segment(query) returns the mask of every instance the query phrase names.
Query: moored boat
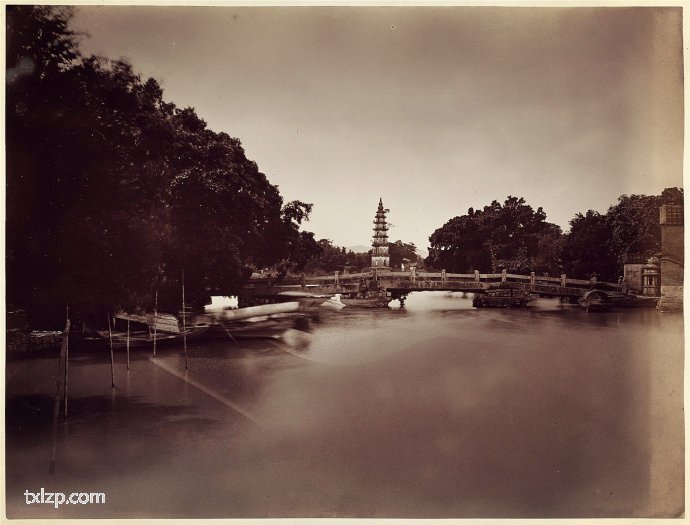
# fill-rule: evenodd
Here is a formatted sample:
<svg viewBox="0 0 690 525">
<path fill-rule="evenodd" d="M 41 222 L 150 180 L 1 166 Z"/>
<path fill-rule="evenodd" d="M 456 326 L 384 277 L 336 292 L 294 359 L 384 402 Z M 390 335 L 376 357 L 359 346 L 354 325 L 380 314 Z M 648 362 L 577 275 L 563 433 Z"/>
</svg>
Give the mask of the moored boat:
<svg viewBox="0 0 690 525">
<path fill-rule="evenodd" d="M 219 337 L 240 338 L 278 338 L 291 329 L 295 329 L 303 331 L 308 331 L 311 325 L 311 320 L 309 315 L 303 311 L 299 301 L 288 302 L 233 309 L 206 309 L 206 315 L 215 322 L 211 334 Z"/>
<path fill-rule="evenodd" d="M 380 308 L 387 307 L 391 300 L 391 297 L 380 297 L 376 297 L 358 298 L 353 298 L 341 297 L 341 301 L 344 305 L 349 307 L 370 308 Z"/>
<path fill-rule="evenodd" d="M 114 349 L 119 349 L 126 348 L 128 339 L 130 348 L 152 346 L 155 339 L 157 345 L 167 344 L 174 342 L 182 342 L 185 338 L 189 341 L 204 336 L 210 329 L 212 325 L 202 325 L 200 326 L 189 327 L 185 330 L 175 334 L 167 333 L 156 333 L 146 330 L 130 331 L 128 335 L 126 331 L 116 331 L 112 332 L 112 344 Z M 110 344 L 111 334 L 106 330 L 96 330 L 97 337 L 91 340 L 101 341 Z"/>
<path fill-rule="evenodd" d="M 75 341 L 87 345 L 110 345 L 111 339 L 113 349 L 132 348 L 152 346 L 154 342 L 158 345 L 199 338 L 208 332 L 211 327 L 211 323 L 201 322 L 189 323 L 183 329 L 178 318 L 171 314 L 131 314 L 123 312 L 117 312 L 113 317 L 113 327 L 109 330 L 90 330 L 74 333 Z M 129 330 L 122 326 L 129 324 Z"/>
<path fill-rule="evenodd" d="M 489 290 L 483 294 L 477 294 L 473 300 L 473 307 L 491 307 L 495 308 L 520 307 L 525 307 L 533 298 L 522 290 L 506 288 L 504 289 L 497 289 Z"/>
<path fill-rule="evenodd" d="M 630 294 L 626 294 L 619 292 L 599 290 L 588 290 L 577 302 L 589 311 L 601 311 L 620 308 L 656 308 L 660 297 Z"/>
</svg>

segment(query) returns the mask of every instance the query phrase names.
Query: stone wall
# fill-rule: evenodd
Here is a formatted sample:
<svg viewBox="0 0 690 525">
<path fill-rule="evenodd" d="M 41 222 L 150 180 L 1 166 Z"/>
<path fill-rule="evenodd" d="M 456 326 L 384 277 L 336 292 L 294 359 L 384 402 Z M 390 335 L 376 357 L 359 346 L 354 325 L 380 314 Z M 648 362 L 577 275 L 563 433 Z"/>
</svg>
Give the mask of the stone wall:
<svg viewBox="0 0 690 525">
<path fill-rule="evenodd" d="M 683 286 L 661 286 L 661 298 L 658 304 L 658 309 L 661 311 L 679 311 L 683 309 Z"/>
<path fill-rule="evenodd" d="M 661 243 L 661 261 L 660 278 L 662 299 L 659 304 L 659 309 L 666 311 L 682 309 L 684 274 L 684 219 L 683 206 L 677 205 L 664 205 L 660 209 Z"/>
<path fill-rule="evenodd" d="M 682 262 L 684 261 L 684 244 L 683 240 L 684 232 L 684 228 L 675 226 L 666 226 L 662 228 L 662 252 L 663 256 L 670 257 Z"/>
<path fill-rule="evenodd" d="M 661 283 L 662 287 L 675 286 L 683 286 L 684 271 L 684 267 L 680 264 L 672 259 L 662 258 L 661 263 Z"/>
<path fill-rule="evenodd" d="M 625 263 L 624 266 L 624 280 L 627 290 L 633 290 L 637 291 L 641 294 L 643 280 L 642 279 L 642 268 L 645 264 L 637 264 Z"/>
</svg>

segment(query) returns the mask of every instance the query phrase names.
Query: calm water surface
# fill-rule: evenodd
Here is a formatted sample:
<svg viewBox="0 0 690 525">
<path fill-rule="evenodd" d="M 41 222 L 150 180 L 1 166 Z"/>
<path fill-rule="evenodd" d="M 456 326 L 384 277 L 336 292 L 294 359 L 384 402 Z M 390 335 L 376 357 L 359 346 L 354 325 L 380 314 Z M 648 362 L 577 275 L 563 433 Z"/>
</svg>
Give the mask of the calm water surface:
<svg viewBox="0 0 690 525">
<path fill-rule="evenodd" d="M 217 340 L 196 343 L 189 346 L 189 370 L 185 373 L 181 347 L 163 350 L 153 363 L 147 349 L 132 355 L 132 367 L 127 373 L 124 353 L 116 355 L 116 390 L 110 388 L 110 366 L 106 355 L 78 354 L 70 362 L 70 416 L 56 434 L 56 470 L 50 475 L 55 358 L 7 361 L 7 505 L 9 517 L 327 517 L 572 517 L 675 516 L 683 512 L 683 317 L 644 310 L 592 314 L 545 299 L 524 310 L 473 310 L 470 299 L 456 294 L 412 294 L 404 309 L 370 310 L 348 308 L 324 315 L 312 334 L 287 333 L 286 342 Z M 52 507 L 24 504 L 24 490 L 106 492 L 106 505 Z"/>
</svg>

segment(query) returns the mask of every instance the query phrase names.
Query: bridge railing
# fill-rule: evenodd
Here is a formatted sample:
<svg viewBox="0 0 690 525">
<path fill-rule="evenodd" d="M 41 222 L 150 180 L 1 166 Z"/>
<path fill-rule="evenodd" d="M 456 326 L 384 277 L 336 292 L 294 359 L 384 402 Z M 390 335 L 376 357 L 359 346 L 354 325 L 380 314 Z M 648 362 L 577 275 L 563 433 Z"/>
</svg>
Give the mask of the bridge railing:
<svg viewBox="0 0 690 525">
<path fill-rule="evenodd" d="M 593 280 L 569 279 L 564 274 L 560 277 L 538 276 L 533 273 L 526 275 L 508 273 L 504 271 L 500 273 L 483 273 L 461 274 L 442 272 L 416 272 L 416 268 L 409 271 L 399 271 L 378 269 L 374 271 L 340 275 L 338 271 L 330 275 L 304 277 L 288 277 L 280 279 L 273 277 L 253 277 L 248 284 L 252 287 L 259 286 L 267 287 L 278 286 L 328 286 L 332 285 L 345 286 L 359 282 L 363 280 L 367 281 L 373 279 L 417 282 L 421 281 L 429 283 L 472 282 L 481 283 L 509 283 L 513 282 L 522 283 L 528 283 L 533 286 L 540 285 L 579 288 L 589 288 L 593 286 L 600 288 L 619 289 L 619 284 Z"/>
</svg>

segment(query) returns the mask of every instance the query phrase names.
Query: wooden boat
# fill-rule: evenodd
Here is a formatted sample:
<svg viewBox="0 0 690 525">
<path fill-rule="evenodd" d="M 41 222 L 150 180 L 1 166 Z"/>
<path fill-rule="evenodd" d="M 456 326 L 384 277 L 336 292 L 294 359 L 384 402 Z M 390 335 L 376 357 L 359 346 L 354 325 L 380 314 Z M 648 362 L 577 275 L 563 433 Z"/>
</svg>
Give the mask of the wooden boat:
<svg viewBox="0 0 690 525">
<path fill-rule="evenodd" d="M 474 307 L 479 307 L 504 308 L 511 307 L 515 308 L 524 307 L 532 300 L 532 297 L 521 290 L 515 289 L 507 289 L 497 289 L 489 290 L 485 293 L 475 295 L 472 303 Z"/>
<path fill-rule="evenodd" d="M 624 294 L 620 292 L 597 290 L 589 290 L 577 302 L 589 311 L 602 311 L 620 308 L 656 308 L 660 297 L 648 296 L 643 296 L 632 294 Z"/>
<path fill-rule="evenodd" d="M 330 294 L 315 294 L 299 291 L 287 291 L 285 292 L 279 292 L 276 298 L 279 303 L 281 303 L 297 301 L 301 310 L 315 308 L 316 308 L 332 297 Z"/>
<path fill-rule="evenodd" d="M 113 330 L 92 330 L 74 334 L 76 342 L 83 344 L 97 344 L 109 346 L 111 338 L 114 349 L 126 348 L 128 339 L 130 348 L 152 346 L 155 339 L 157 345 L 179 341 L 196 339 L 206 334 L 213 324 L 205 322 L 188 323 L 184 331 L 180 326 L 178 318 L 170 314 L 147 314 L 143 315 L 118 312 L 113 316 Z M 130 325 L 129 335 L 126 326 L 128 321 Z"/>
<path fill-rule="evenodd" d="M 378 297 L 356 298 L 341 297 L 340 300 L 344 305 L 349 307 L 364 308 L 386 308 L 391 301 L 391 297 Z"/>
<path fill-rule="evenodd" d="M 279 338 L 287 331 L 293 329 L 304 331 L 309 331 L 311 324 L 311 317 L 302 309 L 299 301 L 288 302 L 233 309 L 206 309 L 206 317 L 215 324 L 210 335 L 232 339 L 241 338 Z"/>
<path fill-rule="evenodd" d="M 211 329 L 211 325 L 188 327 L 185 331 L 176 334 L 164 333 L 156 333 L 155 339 L 157 345 L 168 344 L 174 342 L 182 342 L 186 336 L 187 341 L 199 338 L 204 335 Z M 132 348 L 148 346 L 152 346 L 154 339 L 154 333 L 147 330 L 129 331 L 129 347 Z M 126 348 L 128 335 L 127 332 L 117 331 L 112 333 L 113 349 L 119 349 Z M 109 345 L 110 337 L 110 333 L 106 330 L 96 330 L 99 339 Z"/>
<path fill-rule="evenodd" d="M 342 302 L 342 294 L 311 294 L 306 292 L 290 291 L 288 292 L 281 292 L 277 294 L 277 301 L 283 301 L 290 300 L 299 302 L 301 310 L 311 310 L 321 308 L 336 310 L 342 309 L 347 305 Z"/>
<path fill-rule="evenodd" d="M 288 331 L 294 329 L 307 331 L 310 322 L 307 316 L 300 314 L 297 316 L 290 315 L 284 316 L 276 314 L 269 317 L 261 317 L 245 319 L 230 323 L 220 323 L 214 326 L 210 334 L 216 337 L 235 339 L 274 339 L 282 337 Z"/>
</svg>

